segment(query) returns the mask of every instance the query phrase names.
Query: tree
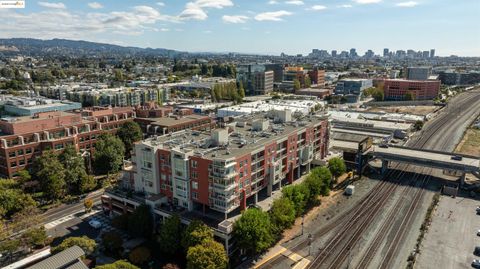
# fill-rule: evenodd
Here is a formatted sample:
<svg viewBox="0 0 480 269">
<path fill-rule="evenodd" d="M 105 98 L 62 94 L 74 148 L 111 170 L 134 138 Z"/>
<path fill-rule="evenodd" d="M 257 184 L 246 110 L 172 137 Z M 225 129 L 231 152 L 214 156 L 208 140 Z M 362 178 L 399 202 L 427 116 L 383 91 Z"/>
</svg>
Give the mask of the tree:
<svg viewBox="0 0 480 269">
<path fill-rule="evenodd" d="M 142 265 L 149 261 L 151 257 L 151 251 L 146 247 L 141 246 L 143 247 L 138 247 L 133 250 L 129 253 L 129 260 L 134 264 L 138 265 Z"/>
<path fill-rule="evenodd" d="M 123 143 L 119 138 L 114 136 L 110 134 L 102 134 L 96 141 L 94 157 L 94 164 L 97 172 L 99 173 L 106 174 L 115 173 L 119 171 L 123 165 L 123 161 L 125 150 Z"/>
<path fill-rule="evenodd" d="M 200 244 L 205 241 L 213 240 L 213 231 L 206 225 L 202 222 L 198 220 L 193 220 L 187 227 L 183 234 L 181 244 L 184 249 L 187 250 L 191 247 Z"/>
<path fill-rule="evenodd" d="M 120 82 L 124 81 L 124 78 L 122 70 L 116 69 L 114 72 L 114 77 L 115 81 Z"/>
<path fill-rule="evenodd" d="M 67 185 L 65 181 L 65 170 L 56 153 L 50 150 L 44 152 L 41 156 L 36 158 L 34 164 L 35 178 L 39 181 L 43 191 L 50 199 L 58 199 L 63 198 L 66 192 Z"/>
<path fill-rule="evenodd" d="M 141 205 L 137 207 L 128 220 L 128 230 L 131 235 L 136 236 L 140 236 L 148 238 L 151 236 L 153 229 L 153 218 L 149 206 L 145 205 Z"/>
<path fill-rule="evenodd" d="M 96 266 L 95 269 L 140 269 L 140 268 L 128 262 L 123 260 L 119 260 L 111 264 L 102 265 L 100 266 Z"/>
<path fill-rule="evenodd" d="M 52 254 L 58 253 L 75 245 L 79 247 L 88 255 L 92 254 L 95 250 L 97 246 L 95 240 L 91 239 L 90 238 L 86 236 L 81 236 L 83 237 L 69 237 L 64 240 L 57 246 L 52 248 L 51 250 Z"/>
<path fill-rule="evenodd" d="M 322 183 L 321 192 L 320 190 L 320 195 L 324 196 L 328 196 L 330 191 L 330 187 L 332 176 L 331 172 L 330 171 L 327 167 L 321 166 L 323 167 L 318 167 L 312 170 L 313 173 L 315 173 Z"/>
<path fill-rule="evenodd" d="M 93 190 L 97 187 L 97 181 L 94 176 L 88 175 L 81 177 L 79 182 L 78 191 L 81 193 L 85 193 L 89 192 Z"/>
<path fill-rule="evenodd" d="M 20 170 L 22 171 L 18 171 L 17 174 L 18 178 L 21 183 L 25 183 L 30 181 L 31 180 L 31 176 L 28 170 Z"/>
<path fill-rule="evenodd" d="M 9 217 L 16 213 L 21 211 L 25 208 L 32 206 L 36 206 L 36 202 L 33 199 L 30 194 L 25 194 L 19 189 L 14 188 L 12 189 L 0 189 L 0 217 Z"/>
<path fill-rule="evenodd" d="M 136 142 L 140 141 L 143 137 L 143 133 L 138 123 L 131 121 L 124 123 L 117 131 L 117 136 L 121 139 L 125 146 L 125 152 L 128 158 L 129 157 L 133 148 L 133 144 Z"/>
<path fill-rule="evenodd" d="M 294 204 L 288 199 L 282 196 L 282 198 L 274 200 L 270 212 L 270 218 L 273 225 L 277 233 L 279 233 L 286 229 L 291 227 L 295 221 L 296 214 Z"/>
<path fill-rule="evenodd" d="M 255 208 L 251 208 L 244 211 L 239 219 L 235 222 L 234 227 L 234 233 L 240 247 L 248 251 L 255 253 L 259 253 L 269 248 L 274 242 L 274 238 L 272 234 L 273 228 L 268 214 L 267 213 Z"/>
<path fill-rule="evenodd" d="M 310 88 L 312 83 L 310 77 L 305 77 L 305 80 L 304 78 L 305 82 L 304 83 L 306 88 Z"/>
<path fill-rule="evenodd" d="M 161 227 L 158 235 L 157 240 L 160 245 L 160 249 L 167 254 L 174 254 L 179 250 L 181 242 L 181 223 L 180 219 L 178 215 L 174 215 L 166 219 Z"/>
<path fill-rule="evenodd" d="M 76 150 L 73 145 L 68 145 L 65 149 L 59 156 L 60 161 L 63 165 L 65 169 L 65 181 L 70 191 L 70 192 L 74 192 L 79 193 L 80 191 L 80 184 L 84 179 L 88 177 L 85 166 L 85 163 L 83 158 Z"/>
<path fill-rule="evenodd" d="M 413 127 L 414 130 L 416 131 L 420 131 L 423 127 L 424 124 L 423 121 L 417 120 L 419 121 L 416 121 Z"/>
<path fill-rule="evenodd" d="M 87 198 L 84 200 L 84 204 L 85 210 L 86 212 L 90 212 L 92 210 L 93 204 L 94 204 L 92 199 L 91 198 Z"/>
<path fill-rule="evenodd" d="M 298 79 L 294 79 L 293 82 L 293 86 L 294 92 L 295 92 L 301 89 L 301 84 L 299 80 Z"/>
<path fill-rule="evenodd" d="M 120 235 L 116 232 L 108 232 L 103 234 L 102 239 L 102 244 L 106 251 L 114 255 L 119 255 L 122 248 L 123 242 L 123 240 Z"/>
<path fill-rule="evenodd" d="M 407 92 L 404 96 L 404 100 L 407 101 L 411 101 L 415 100 L 415 97 L 413 93 L 411 92 Z"/>
<path fill-rule="evenodd" d="M 187 254 L 187 269 L 223 269 L 227 268 L 228 263 L 228 259 L 223 245 L 213 240 L 207 240 L 202 243 L 195 246 L 189 248 Z"/>
<path fill-rule="evenodd" d="M 25 233 L 23 235 L 24 240 L 30 245 L 32 245 L 35 247 L 44 247 L 48 238 L 44 227 L 39 227 L 41 228 L 33 228 L 29 230 Z"/>
<path fill-rule="evenodd" d="M 308 188 L 305 184 L 299 184 L 295 185 L 291 185 L 286 187 L 282 190 L 283 197 L 284 197 L 288 199 L 294 204 L 296 215 L 299 216 L 303 214 L 306 208 L 307 203 L 309 200 L 310 196 L 310 192 Z"/>
<path fill-rule="evenodd" d="M 123 214 L 122 215 L 116 216 L 112 221 L 112 226 L 120 230 L 127 230 L 128 228 L 130 214 Z"/>
<path fill-rule="evenodd" d="M 1 242 L 0 243 L 0 253 L 7 256 L 8 258 L 8 260 L 10 260 L 13 254 L 18 250 L 21 245 L 21 241 L 18 239 L 8 239 L 10 240 L 5 240 Z"/>
<path fill-rule="evenodd" d="M 333 157 L 335 158 L 331 158 L 328 162 L 328 167 L 332 175 L 336 178 L 346 172 L 346 167 L 345 163 L 343 159 L 339 157 Z"/>
</svg>

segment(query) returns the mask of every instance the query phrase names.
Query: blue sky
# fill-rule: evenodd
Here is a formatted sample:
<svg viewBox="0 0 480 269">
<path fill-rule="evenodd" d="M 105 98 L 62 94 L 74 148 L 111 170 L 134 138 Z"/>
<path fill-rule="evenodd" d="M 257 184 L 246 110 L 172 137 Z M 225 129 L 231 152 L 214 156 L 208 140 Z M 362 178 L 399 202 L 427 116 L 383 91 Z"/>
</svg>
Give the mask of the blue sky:
<svg viewBox="0 0 480 269">
<path fill-rule="evenodd" d="M 480 0 L 280 0 L 169 0 L 149 1 L 117 0 L 66 0 L 60 1 L 46 0 L 42 1 L 26 0 L 26 9 L 0 9 L 0 38 L 29 37 L 45 39 L 58 38 L 85 40 L 143 47 L 165 48 L 189 51 L 234 52 L 277 54 L 284 52 L 289 54 L 308 53 L 312 48 L 346 50 L 355 47 L 362 55 L 366 49 L 372 49 L 378 54 L 386 47 L 394 50 L 401 49 L 428 50 L 435 47 L 438 55 L 480 56 Z"/>
</svg>

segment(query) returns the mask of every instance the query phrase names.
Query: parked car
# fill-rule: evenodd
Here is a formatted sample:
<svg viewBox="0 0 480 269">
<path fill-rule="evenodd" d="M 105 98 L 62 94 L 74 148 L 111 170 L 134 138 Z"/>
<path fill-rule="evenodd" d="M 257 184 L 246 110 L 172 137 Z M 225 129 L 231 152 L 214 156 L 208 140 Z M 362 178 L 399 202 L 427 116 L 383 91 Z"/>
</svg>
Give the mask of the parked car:
<svg viewBox="0 0 480 269">
<path fill-rule="evenodd" d="M 464 158 L 461 156 L 456 155 L 451 157 L 452 160 L 460 161 Z"/>
<path fill-rule="evenodd" d="M 480 230 L 477 230 L 477 236 L 480 236 Z"/>
<path fill-rule="evenodd" d="M 480 256 L 480 246 L 476 246 L 474 250 L 473 254 L 477 256 Z"/>
<path fill-rule="evenodd" d="M 90 226 L 96 229 L 98 229 L 102 227 L 102 223 L 100 221 L 93 219 L 88 222 Z"/>
<path fill-rule="evenodd" d="M 382 148 L 388 148 L 389 147 L 388 144 L 379 144 L 379 147 Z"/>
<path fill-rule="evenodd" d="M 479 214 L 480 216 L 480 206 L 477 206 L 476 210 L 477 214 Z"/>
<path fill-rule="evenodd" d="M 473 268 L 478 268 L 480 269 L 480 260 L 476 259 L 475 258 L 472 262 L 472 264 L 471 264 Z"/>
</svg>

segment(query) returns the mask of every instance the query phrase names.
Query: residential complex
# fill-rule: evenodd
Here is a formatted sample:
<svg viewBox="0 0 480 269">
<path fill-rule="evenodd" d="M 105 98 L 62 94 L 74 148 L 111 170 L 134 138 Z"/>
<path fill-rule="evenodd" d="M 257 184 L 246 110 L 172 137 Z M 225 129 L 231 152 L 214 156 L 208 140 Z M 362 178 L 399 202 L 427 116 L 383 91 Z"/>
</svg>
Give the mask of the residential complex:
<svg viewBox="0 0 480 269">
<path fill-rule="evenodd" d="M 185 131 L 147 139 L 135 145 L 132 168 L 127 169 L 126 183 L 124 186 L 134 190 L 136 197 L 131 199 L 117 191 L 109 191 L 102 197 L 104 209 L 113 213 L 122 213 L 130 211 L 141 202 L 151 205 L 155 214 L 162 218 L 173 214 L 172 209 L 177 208 L 185 218 L 196 212 L 200 215 L 209 216 L 211 225 L 220 231 L 226 220 L 235 216 L 250 204 L 255 204 L 262 197 L 270 197 L 274 190 L 299 178 L 303 171 L 309 171 L 312 161 L 324 159 L 328 152 L 329 130 L 328 120 L 320 116 L 311 116 L 294 119 L 290 110 L 283 110 L 271 115 L 263 113 L 235 118 L 233 122 L 225 123 L 222 127 L 209 131 Z M 231 230 L 222 230 L 227 241 L 231 236 Z"/>
<path fill-rule="evenodd" d="M 14 117 L 5 117 L 0 120 L 0 175 L 7 177 L 13 177 L 18 171 L 30 168 L 33 161 L 36 156 L 41 155 L 42 151 L 51 149 L 60 151 L 68 145 L 74 145 L 80 152 L 91 152 L 94 148 L 96 138 L 100 135 L 106 132 L 114 132 L 123 124 L 128 121 L 132 121 L 135 116 L 133 108 L 127 107 L 109 108 L 94 107 L 72 112 L 53 111 L 49 112 L 38 113 L 33 116 Z"/>
<path fill-rule="evenodd" d="M 448 71 L 444 71 L 439 73 L 439 78 L 443 84 L 450 85 L 472 85 L 478 83 L 480 83 L 480 72 L 464 72 Z"/>
<path fill-rule="evenodd" d="M 413 80 L 391 79 L 387 79 L 383 81 L 384 85 L 384 96 L 385 100 L 406 100 L 409 98 L 407 94 L 411 94 L 411 99 L 416 100 L 431 100 L 438 96 L 439 91 L 441 82 L 439 80 L 417 81 Z"/>
</svg>

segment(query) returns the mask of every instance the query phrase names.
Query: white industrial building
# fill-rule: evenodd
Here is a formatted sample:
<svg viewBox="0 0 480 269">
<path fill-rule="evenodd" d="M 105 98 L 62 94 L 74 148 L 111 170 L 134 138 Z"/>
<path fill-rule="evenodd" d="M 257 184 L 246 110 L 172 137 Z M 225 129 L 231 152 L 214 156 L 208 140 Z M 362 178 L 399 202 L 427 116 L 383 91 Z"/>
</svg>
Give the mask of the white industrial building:
<svg viewBox="0 0 480 269">
<path fill-rule="evenodd" d="M 325 102 L 317 100 L 268 100 L 266 101 L 258 101 L 246 103 L 229 107 L 223 108 L 218 109 L 217 113 L 217 117 L 234 117 L 251 114 L 258 112 L 267 111 L 277 111 L 290 110 L 292 114 L 300 113 L 306 115 L 312 111 L 318 105 L 323 107 L 325 106 Z"/>
</svg>

